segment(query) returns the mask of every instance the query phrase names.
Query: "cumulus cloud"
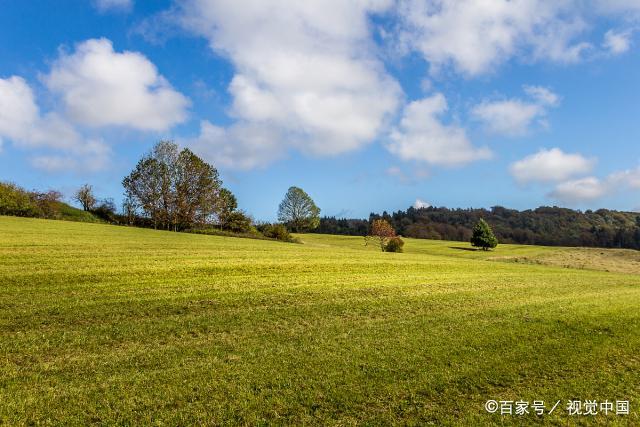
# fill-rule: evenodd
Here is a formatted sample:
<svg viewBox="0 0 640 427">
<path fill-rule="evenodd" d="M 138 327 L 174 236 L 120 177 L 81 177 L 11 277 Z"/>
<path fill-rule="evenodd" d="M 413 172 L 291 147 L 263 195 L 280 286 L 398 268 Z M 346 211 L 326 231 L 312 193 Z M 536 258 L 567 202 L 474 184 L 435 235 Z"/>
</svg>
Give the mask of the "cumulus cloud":
<svg viewBox="0 0 640 427">
<path fill-rule="evenodd" d="M 636 167 L 638 168 L 633 169 L 615 172 L 611 174 L 608 178 L 608 182 L 613 186 L 620 188 L 621 187 L 627 187 L 633 189 L 640 189 L 640 167 Z"/>
<path fill-rule="evenodd" d="M 135 52 L 115 52 L 111 41 L 104 39 L 92 39 L 79 44 L 72 54 L 63 53 L 53 65 L 51 72 L 44 79 L 45 83 L 51 91 L 61 96 L 68 115 L 73 121 L 92 127 L 111 126 L 125 126 L 131 128 L 150 131 L 159 131 L 166 130 L 186 119 L 189 100 L 174 89 L 158 72 L 157 68 L 142 54 Z"/>
<path fill-rule="evenodd" d="M 263 1 L 237 2 L 210 0 L 190 0 L 179 5 L 176 17 L 183 27 L 206 38 L 213 50 L 229 59 L 235 68 L 235 74 L 228 88 L 233 100 L 230 112 L 237 121 L 229 130 L 236 138 L 249 137 L 249 141 L 236 140 L 236 145 L 244 148 L 228 152 L 229 156 L 240 154 L 258 157 L 251 149 L 258 148 L 251 128 L 266 127 L 278 133 L 278 151 L 285 151 L 291 147 L 313 155 L 332 155 L 358 149 L 376 138 L 398 106 L 403 93 L 396 81 L 388 75 L 375 53 L 375 46 L 370 35 L 368 18 L 369 14 L 383 11 L 393 3 L 388 0 L 305 2 L 294 0 L 274 2 Z M 234 159 L 230 164 L 247 163 L 240 159 Z M 249 127 L 245 132 L 238 128 Z"/>
<path fill-rule="evenodd" d="M 431 204 L 419 198 L 417 198 L 413 205 L 414 208 L 417 209 L 427 208 L 431 206 Z"/>
<path fill-rule="evenodd" d="M 448 106 L 445 97 L 440 93 L 409 103 L 404 109 L 400 123 L 391 133 L 390 141 L 387 146 L 390 152 L 405 160 L 415 160 L 435 165 L 452 166 L 463 165 L 478 160 L 491 158 L 491 152 L 487 147 L 475 148 L 468 139 L 464 129 L 455 125 L 445 125 L 438 118 L 447 111 Z"/>
<path fill-rule="evenodd" d="M 69 148 L 78 144 L 80 137 L 72 126 L 55 113 L 41 114 L 32 89 L 22 77 L 13 76 L 7 79 L 0 79 L 0 136 L 11 140 L 18 145 L 25 147 Z"/>
<path fill-rule="evenodd" d="M 545 126 L 545 119 L 549 107 L 557 106 L 560 100 L 559 96 L 547 88 L 536 86 L 525 86 L 524 90 L 530 99 L 485 100 L 474 107 L 471 112 L 475 119 L 483 122 L 488 131 L 494 134 L 512 137 L 522 136 L 528 133 L 534 121 Z"/>
<path fill-rule="evenodd" d="M 31 159 L 31 165 L 36 168 L 51 173 L 75 171 L 73 172 L 94 172 L 108 169 L 112 152 L 111 148 L 101 140 L 89 140 L 84 144 L 80 145 L 70 152 L 66 153 L 58 154 L 37 155 Z"/>
<path fill-rule="evenodd" d="M 120 11 L 128 11 L 132 9 L 133 5 L 133 0 L 94 0 L 94 4 L 97 9 L 102 12 L 113 10 Z"/>
<path fill-rule="evenodd" d="M 431 66 L 431 70 L 436 73 L 444 66 L 451 65 L 458 71 L 471 76 L 493 71 L 496 66 L 519 54 L 523 54 L 532 59 L 544 59 L 560 62 L 574 62 L 580 59 L 584 51 L 590 48 L 590 44 L 574 40 L 586 27 L 581 17 L 573 12 L 576 5 L 570 0 L 549 1 L 543 0 L 489 0 L 481 2 L 474 0 L 399 0 L 399 15 L 402 22 L 400 40 L 406 48 L 421 53 Z"/>
<path fill-rule="evenodd" d="M 83 170 L 97 170 L 106 168 L 110 154 L 110 149 L 101 141 L 85 141 L 73 126 L 56 113 L 52 112 L 42 114 L 36 102 L 34 94 L 31 88 L 23 78 L 16 76 L 5 79 L 0 79 L 0 138 L 5 138 L 12 141 L 19 148 L 56 150 L 65 154 L 57 157 L 55 163 L 59 166 L 59 170 L 71 170 L 81 166 Z M 33 159 L 32 164 L 36 167 L 48 170 L 53 170 L 52 158 L 38 157 Z"/>
<path fill-rule="evenodd" d="M 612 54 L 616 55 L 621 54 L 629 50 L 631 46 L 631 38 L 633 33 L 632 30 L 617 31 L 613 30 L 608 30 L 604 36 L 603 47 Z"/>
<path fill-rule="evenodd" d="M 591 176 L 579 179 L 566 181 L 559 184 L 556 187 L 549 195 L 552 198 L 568 204 L 578 204 L 593 201 L 612 194 L 627 190 L 640 190 L 640 167 L 633 169 L 614 172 L 603 179 Z"/>
<path fill-rule="evenodd" d="M 287 150 L 279 144 L 283 137 L 279 130 L 257 124 L 243 123 L 225 128 L 213 124 L 206 120 L 201 122 L 199 136 L 179 140 L 180 144 L 188 147 L 205 159 L 217 165 L 227 168 L 243 170 L 247 170 L 267 165 L 285 156 Z"/>
<path fill-rule="evenodd" d="M 599 179 L 595 177 L 586 177 L 581 179 L 572 180 L 558 184 L 554 190 L 548 195 L 552 198 L 559 201 L 570 204 L 577 204 L 595 200 L 604 196 L 607 192 L 607 185 Z"/>
<path fill-rule="evenodd" d="M 558 105 L 561 99 L 559 95 L 558 95 L 548 88 L 542 86 L 526 85 L 522 87 L 523 89 L 527 95 L 528 95 L 540 105 L 549 107 Z"/>
<path fill-rule="evenodd" d="M 528 156 L 514 163 L 510 167 L 510 173 L 518 182 L 523 184 L 533 182 L 556 182 L 563 181 L 575 176 L 588 174 L 594 167 L 596 160 L 586 158 L 578 153 L 565 153 L 558 148 L 553 148 L 549 150 L 542 149 L 538 152 Z"/>
</svg>

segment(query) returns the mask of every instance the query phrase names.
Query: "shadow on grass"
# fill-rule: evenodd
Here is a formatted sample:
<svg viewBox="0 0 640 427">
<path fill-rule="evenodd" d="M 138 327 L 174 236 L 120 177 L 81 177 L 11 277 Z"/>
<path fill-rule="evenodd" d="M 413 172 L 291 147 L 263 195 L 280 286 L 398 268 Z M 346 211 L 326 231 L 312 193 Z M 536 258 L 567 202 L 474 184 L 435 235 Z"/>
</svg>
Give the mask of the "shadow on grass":
<svg viewBox="0 0 640 427">
<path fill-rule="evenodd" d="M 462 250 L 467 251 L 478 251 L 478 249 L 469 247 L 451 246 L 450 249 Z"/>
</svg>

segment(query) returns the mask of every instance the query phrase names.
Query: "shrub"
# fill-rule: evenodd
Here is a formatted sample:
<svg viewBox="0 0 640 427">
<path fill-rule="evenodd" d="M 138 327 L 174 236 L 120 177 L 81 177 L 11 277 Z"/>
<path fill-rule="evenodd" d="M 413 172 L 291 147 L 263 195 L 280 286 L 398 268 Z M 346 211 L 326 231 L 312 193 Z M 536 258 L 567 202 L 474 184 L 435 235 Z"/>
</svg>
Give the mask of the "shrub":
<svg viewBox="0 0 640 427">
<path fill-rule="evenodd" d="M 8 183 L 0 182 L 0 215 L 9 215 L 25 217 L 36 217 L 42 215 L 42 213 L 30 193 L 18 186 L 12 183 Z"/>
<path fill-rule="evenodd" d="M 49 190 L 49 191 L 42 193 L 33 192 L 29 193 L 32 200 L 36 205 L 43 218 L 59 218 L 60 214 L 60 207 L 62 198 L 62 194 L 60 192 L 53 190 Z"/>
<path fill-rule="evenodd" d="M 395 252 L 399 253 L 403 252 L 404 241 L 399 237 L 394 237 L 390 239 L 389 240 L 384 249 L 385 252 Z"/>
<path fill-rule="evenodd" d="M 266 223 L 258 225 L 258 229 L 265 237 L 274 238 L 281 241 L 290 242 L 294 242 L 295 240 L 290 234 L 285 225 L 277 223 L 275 224 Z"/>
<path fill-rule="evenodd" d="M 116 207 L 113 199 L 108 198 L 106 199 L 100 200 L 90 212 L 99 218 L 112 223 L 119 223 L 118 217 L 116 213 Z"/>
<path fill-rule="evenodd" d="M 244 213 L 240 211 L 235 211 L 228 213 L 225 217 L 225 222 L 222 230 L 230 231 L 236 233 L 248 233 L 252 231 L 253 227 L 251 218 Z"/>
</svg>

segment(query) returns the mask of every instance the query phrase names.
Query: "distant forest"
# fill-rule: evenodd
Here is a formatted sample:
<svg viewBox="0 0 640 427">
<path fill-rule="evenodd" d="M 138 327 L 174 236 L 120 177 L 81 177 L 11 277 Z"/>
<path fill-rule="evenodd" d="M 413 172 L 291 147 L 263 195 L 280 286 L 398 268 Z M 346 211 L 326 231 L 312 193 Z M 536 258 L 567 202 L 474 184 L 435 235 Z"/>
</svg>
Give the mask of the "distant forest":
<svg viewBox="0 0 640 427">
<path fill-rule="evenodd" d="M 415 208 L 411 207 L 405 211 L 378 214 L 372 213 L 368 219 L 340 219 L 333 217 L 325 217 L 321 218 L 319 227 L 312 232 L 319 233 L 363 236 L 367 234 L 370 224 L 374 219 L 383 218 L 391 223 L 399 235 L 416 238 L 461 241 L 469 241 L 473 227 L 481 217 L 490 224 L 501 243 L 511 243 L 556 246 L 577 246 L 640 249 L 640 213 L 623 212 L 602 209 L 582 212 L 564 208 L 552 207 L 542 207 L 532 210 L 520 211 L 497 206 L 490 209 L 450 209 L 441 207 Z"/>
</svg>

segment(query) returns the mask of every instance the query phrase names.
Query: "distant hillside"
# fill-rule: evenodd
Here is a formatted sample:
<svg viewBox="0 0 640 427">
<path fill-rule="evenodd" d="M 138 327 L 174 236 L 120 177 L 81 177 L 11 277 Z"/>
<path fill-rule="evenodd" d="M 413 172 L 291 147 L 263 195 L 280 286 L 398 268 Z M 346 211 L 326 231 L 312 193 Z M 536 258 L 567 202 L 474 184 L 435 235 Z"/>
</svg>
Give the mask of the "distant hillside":
<svg viewBox="0 0 640 427">
<path fill-rule="evenodd" d="M 564 208 L 552 207 L 542 207 L 532 210 L 520 211 L 497 206 L 490 209 L 451 209 L 440 207 L 433 207 L 416 209 L 412 207 L 404 211 L 398 211 L 393 213 L 371 214 L 369 220 L 359 219 L 339 219 L 332 217 L 322 217 L 319 228 L 313 231 L 318 233 L 352 235 L 366 235 L 370 221 L 383 217 L 391 223 L 399 234 L 409 237 L 446 240 L 469 241 L 473 227 L 480 218 L 484 218 L 492 227 L 496 235 L 502 243 L 511 243 L 556 246 L 577 246 L 640 249 L 640 213 L 622 212 L 603 209 L 583 212 Z"/>
</svg>

